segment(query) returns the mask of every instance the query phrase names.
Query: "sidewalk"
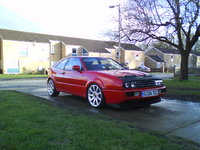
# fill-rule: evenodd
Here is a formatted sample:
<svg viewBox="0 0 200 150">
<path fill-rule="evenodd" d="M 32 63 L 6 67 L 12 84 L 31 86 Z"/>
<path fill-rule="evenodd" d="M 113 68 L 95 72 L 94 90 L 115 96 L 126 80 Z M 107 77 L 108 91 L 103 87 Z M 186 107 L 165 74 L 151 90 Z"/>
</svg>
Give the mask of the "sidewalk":
<svg viewBox="0 0 200 150">
<path fill-rule="evenodd" d="M 15 80 L 34 80 L 47 79 L 47 77 L 33 77 L 29 78 L 0 78 L 0 81 L 4 81 Z"/>
</svg>

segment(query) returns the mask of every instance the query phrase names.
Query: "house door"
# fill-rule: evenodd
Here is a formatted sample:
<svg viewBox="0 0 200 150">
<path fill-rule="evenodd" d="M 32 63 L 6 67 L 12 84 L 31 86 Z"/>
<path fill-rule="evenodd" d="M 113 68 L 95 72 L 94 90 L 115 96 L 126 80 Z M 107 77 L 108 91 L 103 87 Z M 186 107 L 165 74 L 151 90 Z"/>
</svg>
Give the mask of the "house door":
<svg viewBox="0 0 200 150">
<path fill-rule="evenodd" d="M 158 61 L 157 66 L 157 68 L 161 68 L 161 65 Z"/>
<path fill-rule="evenodd" d="M 6 73 L 9 74 L 19 74 L 20 73 L 19 70 L 19 60 L 10 60 L 5 62 L 7 63 L 5 64 L 6 68 Z"/>
</svg>

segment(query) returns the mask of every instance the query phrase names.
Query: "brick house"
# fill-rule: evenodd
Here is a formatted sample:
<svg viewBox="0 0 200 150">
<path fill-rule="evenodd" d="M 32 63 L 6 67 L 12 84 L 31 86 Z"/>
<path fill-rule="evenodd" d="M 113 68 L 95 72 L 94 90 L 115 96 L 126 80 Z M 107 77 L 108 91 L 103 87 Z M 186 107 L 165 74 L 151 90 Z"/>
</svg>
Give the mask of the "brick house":
<svg viewBox="0 0 200 150">
<path fill-rule="evenodd" d="M 161 48 L 155 47 L 157 48 L 153 48 L 149 50 L 145 53 L 146 55 L 145 61 L 148 60 L 148 56 L 153 56 L 151 55 L 157 56 L 162 60 L 164 61 L 166 66 L 165 67 L 169 68 L 173 68 L 175 66 L 180 67 L 181 60 L 181 56 L 178 50 L 166 48 Z M 146 63 L 148 62 L 144 63 L 148 66 L 151 66 L 151 63 L 150 62 Z"/>
<path fill-rule="evenodd" d="M 189 60 L 193 62 L 193 66 L 197 68 L 200 68 L 200 52 L 191 52 L 190 57 L 189 59 L 191 59 Z"/>
<path fill-rule="evenodd" d="M 0 73 L 11 74 L 34 73 L 39 72 L 43 72 L 61 59 L 65 57 L 72 56 L 87 56 L 108 57 L 118 61 L 118 56 L 120 59 L 120 63 L 128 63 L 129 68 L 134 68 L 144 63 L 144 51 L 139 48 L 133 44 L 122 43 L 120 50 L 120 56 L 116 53 L 118 48 L 116 42 L 108 41 L 102 41 L 85 39 L 68 37 L 52 35 L 43 34 L 26 32 L 3 29 L 0 29 Z"/>
<path fill-rule="evenodd" d="M 159 57 L 161 56 L 153 55 L 147 55 L 145 58 L 145 66 L 148 66 L 150 68 L 157 69 L 161 69 L 165 64 L 163 58 Z"/>
<path fill-rule="evenodd" d="M 111 58 L 115 59 L 117 62 L 119 59 L 119 55 L 121 56 L 120 59 L 120 63 L 125 64 L 130 68 L 128 69 L 133 69 L 141 65 L 142 64 L 144 64 L 145 54 L 143 50 L 133 44 L 121 43 L 120 55 L 118 52 L 118 44 L 116 43 L 111 42 L 107 42 L 109 45 L 113 45 L 109 48 L 106 49 L 111 53 Z"/>
<path fill-rule="evenodd" d="M 151 68 L 159 68 L 163 67 L 163 64 L 169 70 L 174 68 L 175 65 L 177 69 L 180 68 L 181 60 L 181 56 L 179 51 L 175 49 L 164 48 L 160 48 L 156 47 L 151 49 L 147 51 L 146 52 L 145 61 L 145 65 Z M 189 56 L 188 65 L 189 68 L 200 68 L 200 52 L 191 52 Z M 157 64 L 161 62 L 163 63 L 159 65 Z M 153 59 L 156 58 L 157 56 L 157 59 Z"/>
</svg>

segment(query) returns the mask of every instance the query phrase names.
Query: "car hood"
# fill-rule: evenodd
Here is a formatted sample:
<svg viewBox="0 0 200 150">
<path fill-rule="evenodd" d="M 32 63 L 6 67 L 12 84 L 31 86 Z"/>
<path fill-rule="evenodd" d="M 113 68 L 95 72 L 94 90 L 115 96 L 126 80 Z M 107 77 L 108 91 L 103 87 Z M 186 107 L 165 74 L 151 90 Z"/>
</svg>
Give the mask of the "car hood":
<svg viewBox="0 0 200 150">
<path fill-rule="evenodd" d="M 119 77 L 125 77 L 128 76 L 126 77 L 131 76 L 150 76 L 150 74 L 139 71 L 133 70 L 102 70 L 104 71 L 100 70 L 102 71 L 96 71 L 98 72 L 114 76 Z"/>
</svg>

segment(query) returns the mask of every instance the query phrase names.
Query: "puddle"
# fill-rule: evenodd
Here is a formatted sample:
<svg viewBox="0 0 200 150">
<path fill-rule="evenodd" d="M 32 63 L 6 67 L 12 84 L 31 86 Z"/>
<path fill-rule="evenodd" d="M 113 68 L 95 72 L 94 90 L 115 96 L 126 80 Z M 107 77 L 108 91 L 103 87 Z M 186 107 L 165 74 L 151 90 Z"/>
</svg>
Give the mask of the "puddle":
<svg viewBox="0 0 200 150">
<path fill-rule="evenodd" d="M 191 111 L 189 110 L 194 111 L 199 111 L 200 113 L 200 103 L 198 102 L 185 101 L 172 99 L 168 99 L 162 98 L 162 101 L 159 103 L 153 105 L 155 105 L 160 107 L 165 108 L 172 110 L 176 110 Z"/>
</svg>

